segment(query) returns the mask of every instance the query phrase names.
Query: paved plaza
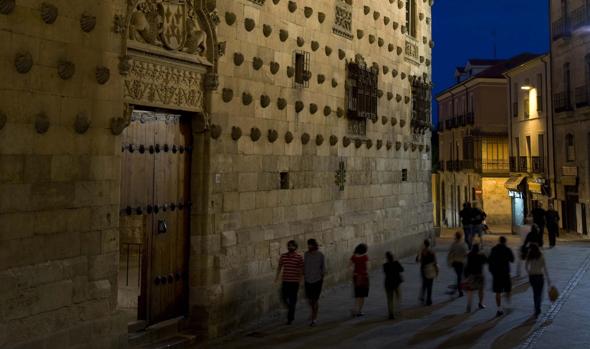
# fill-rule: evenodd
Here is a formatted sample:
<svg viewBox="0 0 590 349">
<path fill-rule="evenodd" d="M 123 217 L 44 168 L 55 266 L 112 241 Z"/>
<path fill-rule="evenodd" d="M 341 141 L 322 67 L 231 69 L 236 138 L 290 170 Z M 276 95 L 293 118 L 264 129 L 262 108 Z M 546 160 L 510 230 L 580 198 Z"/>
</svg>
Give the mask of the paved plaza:
<svg viewBox="0 0 590 349">
<path fill-rule="evenodd" d="M 486 275 L 485 309 L 466 314 L 466 297 L 459 298 L 445 294 L 448 285 L 453 283 L 454 274 L 445 262 L 450 239 L 441 238 L 436 249 L 438 260 L 442 268 L 440 276 L 435 282 L 433 297 L 434 304 L 429 307 L 421 306 L 418 300 L 419 280 L 418 266 L 411 257 L 402 260 L 405 281 L 402 285 L 401 314 L 394 320 L 387 319 L 387 309 L 384 295 L 383 280 L 380 269 L 371 274 L 371 291 L 365 307 L 365 317 L 351 318 L 349 312 L 353 302 L 350 285 L 341 285 L 325 292 L 321 300 L 319 323 L 314 329 L 308 326 L 309 310 L 304 300 L 300 300 L 294 325 L 285 325 L 283 312 L 279 317 L 265 319 L 247 328 L 240 329 L 225 339 L 207 344 L 210 349 L 225 348 L 424 348 L 587 348 L 590 342 L 590 332 L 586 330 L 590 319 L 590 306 L 585 298 L 590 292 L 590 273 L 586 272 L 590 267 L 590 244 L 584 242 L 562 241 L 557 248 L 545 251 L 551 279 L 561 293 L 560 299 L 553 304 L 545 297 L 541 315 L 537 321 L 532 317 L 533 311 L 532 291 L 525 277 L 514 278 L 513 296 L 510 304 L 505 304 L 506 314 L 497 319 L 494 297 L 491 291 L 491 275 Z M 484 240 L 488 252 L 497 239 L 498 235 L 487 235 Z M 520 245 L 520 240 L 511 236 L 508 243 L 514 249 Z M 512 270 L 515 275 L 516 264 Z"/>
</svg>

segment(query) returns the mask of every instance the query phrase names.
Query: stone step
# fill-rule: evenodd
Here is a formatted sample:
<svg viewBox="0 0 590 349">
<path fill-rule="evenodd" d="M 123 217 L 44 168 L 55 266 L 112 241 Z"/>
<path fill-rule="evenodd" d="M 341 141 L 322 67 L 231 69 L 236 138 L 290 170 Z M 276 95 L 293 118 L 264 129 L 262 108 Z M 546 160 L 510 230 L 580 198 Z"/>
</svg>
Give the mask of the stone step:
<svg viewBox="0 0 590 349">
<path fill-rule="evenodd" d="M 163 349 L 167 348 L 174 349 L 179 349 L 188 348 L 196 342 L 196 336 L 187 334 L 178 334 L 161 340 L 151 344 L 147 344 L 140 347 L 137 349 Z"/>
<path fill-rule="evenodd" d="M 144 348 L 144 346 L 153 344 L 173 337 L 179 335 L 181 328 L 181 321 L 185 318 L 181 317 L 177 317 L 146 327 L 139 323 L 134 323 L 127 325 L 129 330 L 137 329 L 139 331 L 129 331 L 128 338 L 128 342 L 129 348 Z M 166 349 L 166 346 L 162 347 Z"/>
</svg>

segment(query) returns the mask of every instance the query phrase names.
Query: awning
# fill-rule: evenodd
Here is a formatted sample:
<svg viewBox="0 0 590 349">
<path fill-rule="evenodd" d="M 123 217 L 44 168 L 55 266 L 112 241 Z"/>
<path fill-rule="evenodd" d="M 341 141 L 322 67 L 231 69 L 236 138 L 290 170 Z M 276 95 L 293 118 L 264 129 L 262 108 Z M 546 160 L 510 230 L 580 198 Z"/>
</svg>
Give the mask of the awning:
<svg viewBox="0 0 590 349">
<path fill-rule="evenodd" d="M 533 179 L 531 179 L 529 178 L 527 182 L 529 191 L 532 193 L 539 194 L 543 194 L 542 188 L 542 184 Z"/>
<path fill-rule="evenodd" d="M 514 175 L 516 176 L 511 176 L 505 183 L 505 188 L 511 191 L 520 191 L 519 187 L 523 181 L 527 178 L 527 175 Z"/>
</svg>

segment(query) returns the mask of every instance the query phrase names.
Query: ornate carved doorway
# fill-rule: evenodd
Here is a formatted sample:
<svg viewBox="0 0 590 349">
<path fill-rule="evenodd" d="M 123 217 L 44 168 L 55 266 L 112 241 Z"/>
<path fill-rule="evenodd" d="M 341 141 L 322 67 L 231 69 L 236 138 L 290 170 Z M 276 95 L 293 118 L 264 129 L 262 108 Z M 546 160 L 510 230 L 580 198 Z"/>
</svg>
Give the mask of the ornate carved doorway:
<svg viewBox="0 0 590 349">
<path fill-rule="evenodd" d="M 188 307 L 188 264 L 190 201 L 190 179 L 192 140 L 190 118 L 174 113 L 136 110 L 132 113 L 130 125 L 124 132 L 122 142 L 121 187 L 119 305 L 130 312 L 137 310 L 137 318 L 151 324 L 186 314 Z"/>
</svg>

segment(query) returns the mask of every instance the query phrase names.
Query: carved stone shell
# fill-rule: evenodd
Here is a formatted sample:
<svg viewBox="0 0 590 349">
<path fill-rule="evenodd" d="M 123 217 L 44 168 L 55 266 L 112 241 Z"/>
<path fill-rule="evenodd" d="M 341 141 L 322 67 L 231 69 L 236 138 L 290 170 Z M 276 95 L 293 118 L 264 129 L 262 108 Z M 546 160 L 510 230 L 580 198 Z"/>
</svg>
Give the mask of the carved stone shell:
<svg viewBox="0 0 590 349">
<path fill-rule="evenodd" d="M 244 105 L 250 105 L 252 101 L 252 95 L 246 92 L 245 91 L 242 95 L 242 101 Z"/>
<path fill-rule="evenodd" d="M 357 138 L 354 143 L 355 143 L 355 147 L 358 149 L 359 148 L 362 146 L 363 142 L 362 140 Z"/>
<path fill-rule="evenodd" d="M 411 147 L 412 152 L 416 151 L 417 147 L 417 145 L 413 143 L 412 142 Z"/>
<path fill-rule="evenodd" d="M 380 138 L 378 141 L 377 139 L 376 146 L 378 150 L 382 148 L 383 144 L 383 142 Z"/>
<path fill-rule="evenodd" d="M 297 36 L 297 44 L 300 48 L 301 47 L 305 44 L 305 41 L 303 37 L 299 36 L 298 38 Z"/>
<path fill-rule="evenodd" d="M 106 67 L 102 66 L 98 66 L 96 69 L 95 73 L 95 77 L 98 84 L 103 85 L 110 79 L 110 70 Z"/>
<path fill-rule="evenodd" d="M 278 98 L 277 101 L 277 106 L 279 110 L 283 110 L 287 105 L 287 103 L 286 99 L 282 98 Z"/>
<path fill-rule="evenodd" d="M 387 98 L 388 100 L 392 100 L 394 96 L 392 92 L 387 92 Z"/>
<path fill-rule="evenodd" d="M 389 45 L 388 43 L 388 50 L 389 52 L 393 52 L 395 48 L 395 47 L 394 45 L 390 43 Z"/>
<path fill-rule="evenodd" d="M 332 52 L 332 48 L 328 46 L 325 47 L 325 52 L 326 56 L 330 56 Z"/>
<path fill-rule="evenodd" d="M 290 66 L 288 67 L 287 68 L 287 75 L 290 79 L 294 74 L 294 68 Z"/>
<path fill-rule="evenodd" d="M 241 128 L 237 127 L 233 126 L 235 127 L 232 127 L 231 136 L 234 141 L 236 141 L 240 139 L 242 135 L 242 132 Z"/>
<path fill-rule="evenodd" d="M 425 57 L 423 56 L 421 56 L 419 57 L 420 63 L 424 63 Z"/>
<path fill-rule="evenodd" d="M 375 21 L 379 19 L 380 15 L 380 12 L 376 11 L 373 12 L 373 17 Z"/>
<path fill-rule="evenodd" d="M 264 24 L 263 27 L 263 35 L 264 33 L 265 37 L 269 37 L 272 33 L 272 27 L 270 25 L 266 24 Z"/>
<path fill-rule="evenodd" d="M 272 74 L 276 74 L 279 70 L 280 68 L 280 64 L 277 62 L 271 62 L 270 65 L 270 71 Z"/>
<path fill-rule="evenodd" d="M 294 137 L 292 133 L 293 132 L 287 131 L 285 135 L 285 141 L 288 145 L 289 144 L 293 141 Z"/>
<path fill-rule="evenodd" d="M 365 144 L 366 144 L 367 149 L 368 149 L 372 148 L 373 144 L 373 141 L 370 139 L 368 139 Z"/>
<path fill-rule="evenodd" d="M 399 47 L 398 45 L 397 50 L 397 54 L 400 55 L 404 52 L 403 51 L 402 47 Z"/>
<path fill-rule="evenodd" d="M 400 127 L 404 128 L 402 127 L 404 127 L 406 123 L 405 119 L 401 119 L 400 122 Z"/>
<path fill-rule="evenodd" d="M 231 12 L 226 12 L 225 15 L 226 24 L 230 26 L 234 24 L 236 20 L 236 16 L 235 13 Z"/>
<path fill-rule="evenodd" d="M 267 136 L 270 143 L 274 143 L 278 138 L 278 133 L 277 131 L 273 129 L 269 129 L 268 131 L 268 135 Z"/>
<path fill-rule="evenodd" d="M 289 11 L 292 13 L 296 11 L 297 9 L 297 3 L 294 1 L 289 1 L 288 6 Z"/>
<path fill-rule="evenodd" d="M 322 12 L 318 12 L 318 20 L 320 24 L 324 22 L 326 18 L 326 14 Z"/>
<path fill-rule="evenodd" d="M 31 69 L 33 65 L 33 60 L 31 54 L 28 52 L 20 52 L 16 54 L 15 61 L 14 61 L 17 72 L 21 74 L 25 74 L 29 72 Z"/>
<path fill-rule="evenodd" d="M 420 144 L 418 147 L 418 148 L 421 153 L 424 149 L 424 145 Z"/>
<path fill-rule="evenodd" d="M 295 106 L 295 110 L 298 114 L 300 112 L 304 109 L 304 105 L 302 101 L 296 101 Z"/>
<path fill-rule="evenodd" d="M 398 8 L 401 9 L 404 7 L 404 1 L 400 0 L 398 0 Z"/>
<path fill-rule="evenodd" d="M 50 126 L 50 122 L 46 114 L 44 113 L 40 113 L 36 116 L 35 123 L 35 128 L 37 132 L 37 133 L 42 134 L 46 133 L 48 130 Z"/>
<path fill-rule="evenodd" d="M 74 128 L 77 134 L 83 134 L 89 129 L 90 125 L 90 121 L 86 113 L 81 112 L 77 114 L 74 124 Z"/>
<path fill-rule="evenodd" d="M 389 70 L 389 67 L 384 65 L 385 66 L 382 66 L 383 75 L 384 75 L 388 74 Z"/>
<path fill-rule="evenodd" d="M 388 120 L 387 116 L 382 116 L 382 124 L 385 125 L 387 124 L 389 120 Z"/>
<path fill-rule="evenodd" d="M 68 80 L 72 78 L 75 73 L 75 64 L 69 61 L 65 60 L 62 60 L 58 62 L 58 66 L 57 68 L 59 77 L 64 80 Z"/>
<path fill-rule="evenodd" d="M 9 14 L 14 10 L 15 6 L 15 0 L 0 0 L 0 14 L 8 15 Z"/>
<path fill-rule="evenodd" d="M 430 66 L 431 64 L 431 63 L 430 59 L 426 59 L 425 64 L 427 65 L 425 66 Z"/>
<path fill-rule="evenodd" d="M 310 135 L 307 133 L 303 133 L 301 136 L 301 141 L 303 145 L 309 144 L 308 143 L 310 140 Z"/>
<path fill-rule="evenodd" d="M 51 24 L 55 22 L 58 16 L 58 8 L 52 4 L 45 2 L 44 1 L 41 5 L 41 9 L 40 10 L 43 21 L 48 24 Z"/>
<path fill-rule="evenodd" d="M 409 147 L 409 145 L 407 142 L 403 144 L 405 145 L 403 147 L 405 152 L 406 151 L 407 151 Z"/>
<path fill-rule="evenodd" d="M 324 116 L 329 116 L 332 112 L 332 110 L 330 106 L 325 106 L 323 110 Z"/>
<path fill-rule="evenodd" d="M 345 136 L 344 138 L 343 136 L 342 142 L 343 140 L 343 145 L 344 147 L 348 147 L 350 144 L 351 143 L 351 139 L 349 137 Z"/>
<path fill-rule="evenodd" d="M 379 47 L 383 47 L 384 45 L 384 39 L 380 37 L 378 39 L 378 45 Z"/>
<path fill-rule="evenodd" d="M 315 142 L 317 146 L 321 146 L 322 145 L 324 141 L 324 137 L 322 135 L 318 134 L 317 136 L 316 134 L 316 138 Z"/>
<path fill-rule="evenodd" d="M 428 152 L 430 151 L 430 146 L 428 145 L 425 146 L 425 151 Z"/>
<path fill-rule="evenodd" d="M 313 51 L 316 51 L 319 47 L 319 42 L 315 41 L 312 41 L 311 43 L 311 47 Z"/>
<path fill-rule="evenodd" d="M 359 29 L 357 31 L 357 37 L 358 39 L 362 39 L 364 35 L 364 31 Z"/>
<path fill-rule="evenodd" d="M 366 15 L 370 13 L 370 7 L 365 5 L 364 7 L 363 5 L 363 13 Z"/>
<path fill-rule="evenodd" d="M 386 143 L 386 147 L 388 151 L 389 150 L 391 149 L 393 145 L 391 141 L 387 141 Z"/>
<path fill-rule="evenodd" d="M 243 62 L 244 61 L 244 57 L 243 54 L 237 52 L 235 53 L 234 54 L 234 63 L 236 66 L 240 66 Z"/>
<path fill-rule="evenodd" d="M 384 16 L 383 19 L 384 25 L 386 25 L 387 26 L 390 22 L 390 18 L 388 16 Z"/>
<path fill-rule="evenodd" d="M 88 33 L 92 31 L 95 28 L 96 24 L 96 16 L 94 16 L 86 12 L 81 15 L 80 22 L 80 26 L 83 31 Z"/>
<path fill-rule="evenodd" d="M 211 138 L 216 139 L 217 139 L 221 136 L 222 130 L 221 126 L 216 124 L 212 124 L 209 129 Z"/>
<path fill-rule="evenodd" d="M 410 98 L 409 96 L 405 96 L 404 99 L 405 104 L 408 104 L 410 102 Z"/>
<path fill-rule="evenodd" d="M 374 116 L 369 119 L 374 123 L 376 123 L 378 121 L 378 117 L 376 116 Z"/>
<path fill-rule="evenodd" d="M 344 59 L 346 56 L 346 54 L 344 50 L 340 49 L 338 51 L 338 56 L 340 60 Z"/>
<path fill-rule="evenodd" d="M 263 109 L 269 106 L 270 104 L 270 97 L 267 95 L 261 95 L 260 99 L 260 103 Z"/>
<path fill-rule="evenodd" d="M 222 100 L 227 103 L 229 103 L 233 98 L 233 91 L 232 89 L 224 88 L 222 90 Z"/>
<path fill-rule="evenodd" d="M 0 130 L 3 129 L 7 122 L 7 118 L 6 114 L 0 111 Z"/>
<path fill-rule="evenodd" d="M 420 12 L 422 13 L 419 13 L 419 19 L 422 20 L 426 17 L 425 16 L 424 13 Z"/>
<path fill-rule="evenodd" d="M 400 150 L 402 145 L 400 141 L 396 141 L 396 142 L 395 146 L 396 150 Z"/>
<path fill-rule="evenodd" d="M 375 41 L 375 36 L 371 34 L 370 34 L 368 38 L 370 44 L 373 44 Z"/>
<path fill-rule="evenodd" d="M 403 71 L 400 76 L 400 77 L 403 81 L 406 77 L 406 75 Z"/>
<path fill-rule="evenodd" d="M 393 117 L 391 119 L 391 125 L 394 126 L 397 124 L 397 118 Z"/>
<path fill-rule="evenodd" d="M 434 41 L 430 40 L 429 42 L 429 46 L 430 48 L 434 48 Z"/>
<path fill-rule="evenodd" d="M 401 102 L 403 97 L 399 94 L 396 94 L 396 100 L 398 103 Z"/>
<path fill-rule="evenodd" d="M 255 19 L 250 18 L 246 18 L 244 22 L 245 29 L 249 32 L 253 30 L 254 29 L 256 24 L 254 20 Z"/>
<path fill-rule="evenodd" d="M 325 81 L 325 75 L 321 74 L 318 74 L 317 76 L 317 80 L 318 84 L 323 84 Z"/>
<path fill-rule="evenodd" d="M 288 39 L 289 35 L 288 31 L 283 29 L 281 29 L 279 33 L 279 37 L 282 42 L 286 41 Z"/>
<path fill-rule="evenodd" d="M 255 70 L 259 70 L 263 65 L 263 61 L 262 59 L 258 57 L 254 57 L 253 60 L 253 67 Z"/>
<path fill-rule="evenodd" d="M 313 13 L 313 9 L 310 7 L 306 6 L 304 9 L 304 14 L 306 18 L 312 17 L 311 16 Z"/>
<path fill-rule="evenodd" d="M 311 103 L 309 107 L 309 110 L 312 115 L 316 113 L 318 109 L 318 108 L 317 104 L 313 103 Z"/>
<path fill-rule="evenodd" d="M 339 107 L 337 109 L 337 116 L 340 118 L 344 116 L 344 109 L 343 109 Z"/>
<path fill-rule="evenodd" d="M 261 136 L 261 132 L 259 128 L 254 127 L 252 128 L 251 129 L 250 136 L 251 140 L 255 142 L 259 140 Z"/>
</svg>

